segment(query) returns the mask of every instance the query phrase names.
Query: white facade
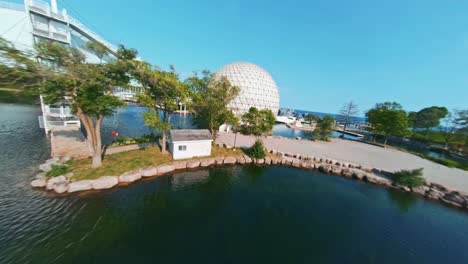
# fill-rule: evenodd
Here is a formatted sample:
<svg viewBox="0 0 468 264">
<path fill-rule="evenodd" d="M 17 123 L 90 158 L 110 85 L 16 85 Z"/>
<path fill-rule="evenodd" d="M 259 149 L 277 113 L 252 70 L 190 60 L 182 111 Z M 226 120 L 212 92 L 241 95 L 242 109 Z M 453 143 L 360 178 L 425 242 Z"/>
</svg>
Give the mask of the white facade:
<svg viewBox="0 0 468 264">
<path fill-rule="evenodd" d="M 211 154 L 212 140 L 198 140 L 196 141 L 170 141 L 169 146 L 171 152 L 174 160 L 186 159 L 196 157 L 203 157 L 210 156 Z"/>
<path fill-rule="evenodd" d="M 211 155 L 212 141 L 211 135 L 209 131 L 205 129 L 190 129 L 186 130 L 170 130 L 169 148 L 174 160 L 186 159 L 196 157 L 205 157 Z"/>
<path fill-rule="evenodd" d="M 228 106 L 236 115 L 240 115 L 248 111 L 250 107 L 255 107 L 258 109 L 270 109 L 274 115 L 278 114 L 280 99 L 277 85 L 269 73 L 260 67 L 254 64 L 245 62 L 237 62 L 224 66 L 215 73 L 216 78 L 224 76 L 229 80 L 231 84 L 240 88 L 240 91 L 237 97 L 228 104 Z"/>
</svg>

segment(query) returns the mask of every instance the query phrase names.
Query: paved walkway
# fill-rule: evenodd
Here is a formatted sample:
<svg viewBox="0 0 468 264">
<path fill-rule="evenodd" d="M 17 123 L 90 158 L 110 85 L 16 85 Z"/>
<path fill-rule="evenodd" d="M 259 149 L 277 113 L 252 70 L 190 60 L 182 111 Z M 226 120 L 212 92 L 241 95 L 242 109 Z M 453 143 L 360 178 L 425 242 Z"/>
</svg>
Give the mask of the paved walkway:
<svg viewBox="0 0 468 264">
<path fill-rule="evenodd" d="M 77 126 L 73 126 L 54 127 L 51 132 L 51 157 L 61 157 L 66 156 L 74 158 L 82 158 L 89 157 L 89 149 L 83 134 Z"/>
<path fill-rule="evenodd" d="M 278 151 L 331 159 L 339 161 L 360 164 L 366 167 L 382 169 L 388 171 L 395 171 L 403 169 L 407 169 L 424 168 L 424 177 L 430 182 L 438 183 L 450 188 L 468 193 L 468 171 L 447 167 L 405 152 L 400 151 L 393 149 L 379 147 L 363 143 L 339 139 L 334 139 L 330 142 L 313 141 L 271 137 L 263 138 L 265 146 L 269 149 L 274 149 Z M 219 133 L 216 142 L 234 146 L 234 133 Z M 255 137 L 250 136 L 239 135 L 237 137 L 237 146 L 250 146 L 254 143 Z"/>
</svg>

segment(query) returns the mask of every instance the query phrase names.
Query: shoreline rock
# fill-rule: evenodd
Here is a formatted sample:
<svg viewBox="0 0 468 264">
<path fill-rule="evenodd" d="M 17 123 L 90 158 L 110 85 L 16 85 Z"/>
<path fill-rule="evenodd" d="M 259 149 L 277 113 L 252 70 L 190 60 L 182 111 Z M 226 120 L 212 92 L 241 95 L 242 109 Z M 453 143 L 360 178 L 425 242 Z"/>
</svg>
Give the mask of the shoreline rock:
<svg viewBox="0 0 468 264">
<path fill-rule="evenodd" d="M 391 179 L 392 173 L 376 168 L 369 168 L 356 164 L 333 160 L 315 157 L 304 157 L 297 154 L 288 153 L 284 154 L 277 152 L 278 157 L 266 157 L 262 159 L 252 159 L 246 155 L 238 157 L 226 157 L 195 159 L 156 166 L 152 166 L 133 171 L 127 172 L 119 176 L 105 176 L 92 180 L 84 180 L 73 182 L 68 181 L 72 174 L 71 173 L 48 179 L 45 172 L 50 168 L 52 164 L 60 164 L 60 160 L 57 158 L 50 159 L 40 166 L 43 172 L 39 173 L 30 183 L 33 188 L 43 188 L 62 194 L 66 192 L 70 193 L 89 190 L 99 190 L 112 188 L 120 183 L 131 183 L 137 181 L 143 177 L 149 177 L 162 175 L 178 170 L 201 168 L 205 168 L 213 165 L 234 164 L 242 165 L 252 163 L 260 165 L 275 165 L 290 166 L 302 169 L 311 170 L 317 170 L 326 174 L 331 174 L 343 177 L 367 182 L 373 184 L 402 191 L 416 194 L 427 199 L 440 202 L 443 204 L 462 209 L 468 210 L 468 195 L 452 190 L 436 183 L 427 183 L 423 186 L 412 188 L 395 184 Z M 270 151 L 271 154 L 276 151 Z"/>
</svg>

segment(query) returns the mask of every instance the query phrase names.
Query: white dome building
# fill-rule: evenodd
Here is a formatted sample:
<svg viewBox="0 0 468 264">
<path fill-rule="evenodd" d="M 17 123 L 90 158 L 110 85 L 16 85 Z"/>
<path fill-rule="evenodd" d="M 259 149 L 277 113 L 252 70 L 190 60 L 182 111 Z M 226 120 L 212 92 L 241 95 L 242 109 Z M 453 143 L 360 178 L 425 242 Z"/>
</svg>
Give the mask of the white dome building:
<svg viewBox="0 0 468 264">
<path fill-rule="evenodd" d="M 240 115 L 248 111 L 250 107 L 255 107 L 259 109 L 263 109 L 267 108 L 271 110 L 275 116 L 278 114 L 280 97 L 276 84 L 270 74 L 260 67 L 254 64 L 245 62 L 237 62 L 224 66 L 216 72 L 215 76 L 218 77 L 224 76 L 229 80 L 231 84 L 240 88 L 238 96 L 227 105 L 236 115 Z"/>
</svg>

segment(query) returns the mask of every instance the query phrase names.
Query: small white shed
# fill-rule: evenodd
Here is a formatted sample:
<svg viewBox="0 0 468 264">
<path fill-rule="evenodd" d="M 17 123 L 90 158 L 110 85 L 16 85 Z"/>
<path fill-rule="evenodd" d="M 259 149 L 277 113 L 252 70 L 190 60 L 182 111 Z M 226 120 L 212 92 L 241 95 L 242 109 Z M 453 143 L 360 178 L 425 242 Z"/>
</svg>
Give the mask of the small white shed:
<svg viewBox="0 0 468 264">
<path fill-rule="evenodd" d="M 211 134 L 208 129 L 183 129 L 181 130 L 170 130 L 169 148 L 171 152 L 174 160 L 185 159 L 195 157 L 211 156 L 212 139 Z"/>
</svg>

